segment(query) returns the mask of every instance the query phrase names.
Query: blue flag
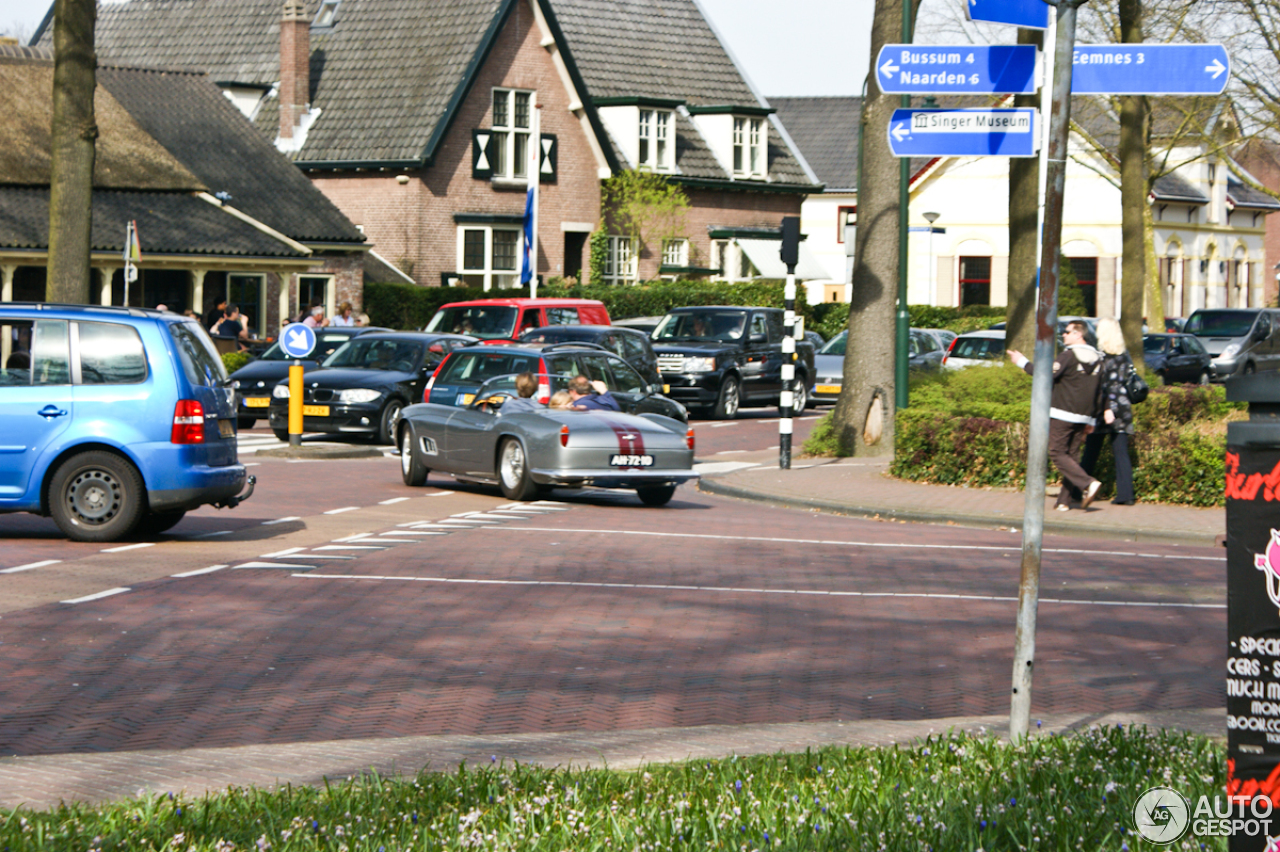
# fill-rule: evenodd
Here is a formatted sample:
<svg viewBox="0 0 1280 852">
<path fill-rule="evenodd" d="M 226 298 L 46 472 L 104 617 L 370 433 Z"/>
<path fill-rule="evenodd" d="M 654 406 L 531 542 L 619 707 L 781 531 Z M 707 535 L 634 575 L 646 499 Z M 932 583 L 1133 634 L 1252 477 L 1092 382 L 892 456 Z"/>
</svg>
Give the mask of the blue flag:
<svg viewBox="0 0 1280 852">
<path fill-rule="evenodd" d="M 524 237 L 523 254 L 523 260 L 520 280 L 522 285 L 528 286 L 533 278 L 533 259 L 531 255 L 531 250 L 533 242 L 533 232 L 534 198 L 535 188 L 532 181 L 527 193 L 526 208 L 524 215 L 522 228 Z"/>
</svg>

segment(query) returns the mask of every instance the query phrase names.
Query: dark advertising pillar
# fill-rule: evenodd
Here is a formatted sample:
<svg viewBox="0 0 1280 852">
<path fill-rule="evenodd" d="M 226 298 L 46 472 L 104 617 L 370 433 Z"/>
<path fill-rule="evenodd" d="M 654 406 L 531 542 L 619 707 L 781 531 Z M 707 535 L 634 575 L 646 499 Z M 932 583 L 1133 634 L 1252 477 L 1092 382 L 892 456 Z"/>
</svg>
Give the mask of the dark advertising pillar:
<svg viewBox="0 0 1280 852">
<path fill-rule="evenodd" d="M 1227 382 L 1227 399 L 1249 402 L 1249 421 L 1229 423 L 1225 467 L 1227 541 L 1228 639 L 1226 673 L 1228 760 L 1227 792 L 1232 799 L 1232 815 L 1247 817 L 1280 804 L 1280 374 L 1272 372 L 1242 376 Z M 1231 852 L 1260 852 L 1267 847 L 1266 835 L 1232 832 L 1230 843 Z M 1280 834 L 1280 812 L 1274 814 L 1269 834 Z"/>
</svg>

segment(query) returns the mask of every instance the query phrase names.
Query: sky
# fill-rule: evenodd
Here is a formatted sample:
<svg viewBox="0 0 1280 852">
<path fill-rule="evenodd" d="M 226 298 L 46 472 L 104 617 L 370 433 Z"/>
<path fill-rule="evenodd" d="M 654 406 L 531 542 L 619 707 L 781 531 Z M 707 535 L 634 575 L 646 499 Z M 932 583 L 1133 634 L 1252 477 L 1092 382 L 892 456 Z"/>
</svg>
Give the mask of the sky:
<svg viewBox="0 0 1280 852">
<path fill-rule="evenodd" d="M 874 8 L 873 0 L 697 0 L 759 92 L 766 96 L 835 95 L 858 95 L 868 67 L 871 21 Z M 0 34 L 32 34 L 51 4 L 42 0 L 0 0 Z"/>
</svg>

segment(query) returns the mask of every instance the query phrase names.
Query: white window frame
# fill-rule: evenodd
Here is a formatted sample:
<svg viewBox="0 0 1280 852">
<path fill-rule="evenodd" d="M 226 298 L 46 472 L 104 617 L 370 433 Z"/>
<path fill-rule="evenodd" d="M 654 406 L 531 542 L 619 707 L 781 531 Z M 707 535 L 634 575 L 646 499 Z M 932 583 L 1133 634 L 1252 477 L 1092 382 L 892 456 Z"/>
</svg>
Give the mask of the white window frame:
<svg viewBox="0 0 1280 852">
<path fill-rule="evenodd" d="M 768 134 L 764 117 L 734 116 L 732 127 L 732 164 L 734 178 L 765 178 L 767 173 L 767 140 Z"/>
<path fill-rule="evenodd" d="M 664 241 L 662 259 L 662 266 L 675 267 L 688 267 L 688 255 L 689 241 L 683 237 Z"/>
<path fill-rule="evenodd" d="M 642 108 L 639 110 L 637 166 L 647 168 L 656 171 L 672 171 L 671 142 L 675 116 L 671 111 Z"/>
<path fill-rule="evenodd" d="M 475 224 L 458 225 L 457 234 L 457 269 L 460 279 L 479 278 L 484 290 L 514 288 L 519 286 L 519 278 L 521 257 L 520 244 L 520 228 L 515 225 L 508 226 Z M 514 235 L 515 243 L 513 264 L 510 269 L 496 268 L 494 264 L 495 232 Z M 483 232 L 484 236 L 483 265 L 477 267 L 467 267 L 465 253 L 466 232 Z"/>
<path fill-rule="evenodd" d="M 527 90 L 498 88 L 492 88 L 491 108 L 491 130 L 493 134 L 493 177 L 499 179 L 527 181 L 529 154 L 528 147 L 532 130 L 532 113 L 536 101 L 535 92 Z M 522 104 L 526 107 L 523 126 L 517 123 L 517 107 Z"/>
<path fill-rule="evenodd" d="M 322 0 L 311 27 L 317 29 L 329 28 L 333 26 L 335 22 L 338 9 L 340 4 L 340 0 Z"/>
<path fill-rule="evenodd" d="M 726 239 L 716 239 L 711 241 L 709 260 L 710 267 L 721 269 L 719 273 L 713 274 L 712 280 L 719 281 L 729 281 L 732 270 L 727 261 L 732 255 L 731 248 L 731 241 Z"/>
<path fill-rule="evenodd" d="M 606 259 L 604 275 L 605 282 L 609 284 L 616 284 L 635 283 L 638 277 L 638 257 L 635 248 L 635 243 L 630 237 L 610 235 L 608 239 L 608 253 Z"/>
</svg>

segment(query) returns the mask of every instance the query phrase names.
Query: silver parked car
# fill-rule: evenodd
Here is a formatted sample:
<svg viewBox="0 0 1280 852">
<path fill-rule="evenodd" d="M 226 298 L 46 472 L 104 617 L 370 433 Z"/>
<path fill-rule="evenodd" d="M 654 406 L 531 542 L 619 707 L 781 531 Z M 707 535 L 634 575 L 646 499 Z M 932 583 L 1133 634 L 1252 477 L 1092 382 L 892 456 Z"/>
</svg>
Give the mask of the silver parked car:
<svg viewBox="0 0 1280 852">
<path fill-rule="evenodd" d="M 670 502 L 679 484 L 699 478 L 692 469 L 695 441 L 693 429 L 674 419 L 654 414 L 632 415 L 614 412 L 544 409 L 503 414 L 502 405 L 513 396 L 514 376 L 501 376 L 483 383 L 468 406 L 421 403 L 404 408 L 397 434 L 404 483 L 411 486 L 422 486 L 431 470 L 452 474 L 459 481 L 498 485 L 509 500 L 531 500 L 539 493 L 554 487 L 634 488 L 643 504 L 657 506 Z"/>
</svg>

